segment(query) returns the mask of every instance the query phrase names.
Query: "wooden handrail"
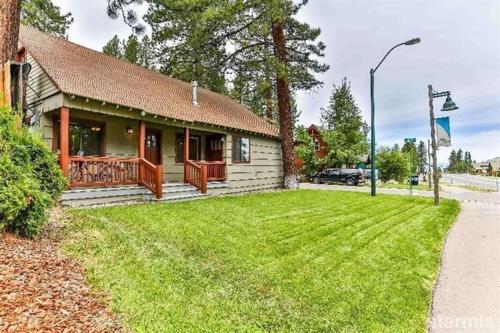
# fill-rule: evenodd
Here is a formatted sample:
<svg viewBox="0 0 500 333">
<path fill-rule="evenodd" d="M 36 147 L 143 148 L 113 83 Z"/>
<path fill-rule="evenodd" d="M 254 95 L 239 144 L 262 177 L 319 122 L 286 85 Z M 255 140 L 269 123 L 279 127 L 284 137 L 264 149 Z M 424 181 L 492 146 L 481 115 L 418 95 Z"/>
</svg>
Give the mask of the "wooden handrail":
<svg viewBox="0 0 500 333">
<path fill-rule="evenodd" d="M 89 156 L 91 157 L 71 156 L 68 160 L 69 169 L 68 174 L 69 182 L 71 187 L 108 186 L 138 184 L 144 186 L 153 192 L 159 200 L 163 194 L 162 190 L 163 180 L 163 165 L 155 165 L 143 158 L 125 158 L 105 157 Z"/>
<path fill-rule="evenodd" d="M 187 160 L 185 164 L 185 178 L 187 182 L 196 187 L 203 193 L 207 193 L 207 185 L 208 181 L 222 180 L 226 179 L 225 171 L 226 163 L 221 161 L 197 161 Z"/>
<path fill-rule="evenodd" d="M 155 194 L 157 199 L 161 199 L 163 194 L 162 188 L 163 182 L 163 165 L 155 165 L 143 158 L 140 158 L 140 164 L 139 183 L 149 189 Z"/>
<path fill-rule="evenodd" d="M 185 178 L 186 182 L 194 186 L 200 190 L 202 190 L 202 170 L 201 166 L 197 164 L 190 160 L 186 160 L 185 163 Z"/>
<path fill-rule="evenodd" d="M 210 181 L 221 181 L 226 180 L 226 163 L 222 161 L 208 161 L 203 163 L 206 164 L 207 168 L 207 180 Z"/>
</svg>

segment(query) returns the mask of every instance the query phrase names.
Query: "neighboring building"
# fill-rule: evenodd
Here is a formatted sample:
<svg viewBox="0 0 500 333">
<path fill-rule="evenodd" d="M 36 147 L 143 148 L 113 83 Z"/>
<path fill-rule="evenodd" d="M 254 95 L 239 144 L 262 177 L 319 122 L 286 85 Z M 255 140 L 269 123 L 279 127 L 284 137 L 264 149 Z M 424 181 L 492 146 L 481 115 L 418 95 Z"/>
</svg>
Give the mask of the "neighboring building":
<svg viewBox="0 0 500 333">
<path fill-rule="evenodd" d="M 318 158 L 322 158 L 326 157 L 328 152 L 327 149 L 327 144 L 323 139 L 321 135 L 321 131 L 319 127 L 313 124 L 311 124 L 309 128 L 307 130 L 308 134 L 312 137 L 315 147 L 316 155 Z M 296 165 L 298 170 L 302 169 L 303 165 L 303 161 L 300 159 L 296 159 Z M 301 144 L 303 143 L 299 142 L 295 144 Z"/>
<path fill-rule="evenodd" d="M 499 171 L 500 173 L 500 157 L 496 157 L 498 158 L 491 159 L 484 162 L 476 163 L 472 163 L 473 173 L 477 174 L 492 175 L 496 175 Z"/>
<path fill-rule="evenodd" d="M 328 152 L 327 149 L 327 145 L 325 141 L 323 139 L 321 135 L 321 131 L 319 127 L 313 124 L 311 124 L 311 125 L 307 130 L 309 134 L 313 139 L 315 146 L 316 154 L 318 158 L 325 158 Z"/>
<path fill-rule="evenodd" d="M 39 125 L 44 138 L 59 155 L 62 170 L 68 178 L 71 188 L 112 186 L 139 183 L 160 198 L 171 188 L 185 189 L 179 183 L 189 184 L 201 193 L 232 193 L 275 189 L 282 186 L 282 159 L 278 129 L 230 98 L 166 76 L 30 28 L 22 27 L 20 33 L 20 59 L 31 63 L 32 69 L 29 75 L 26 104 L 33 116 L 32 121 Z"/>
</svg>

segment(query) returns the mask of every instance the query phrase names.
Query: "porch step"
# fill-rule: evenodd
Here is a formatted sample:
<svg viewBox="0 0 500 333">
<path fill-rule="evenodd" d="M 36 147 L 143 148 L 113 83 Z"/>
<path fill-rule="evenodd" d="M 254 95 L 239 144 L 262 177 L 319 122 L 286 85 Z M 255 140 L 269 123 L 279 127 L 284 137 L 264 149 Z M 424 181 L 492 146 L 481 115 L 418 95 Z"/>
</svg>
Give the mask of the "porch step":
<svg viewBox="0 0 500 333">
<path fill-rule="evenodd" d="M 163 186 L 163 198 L 158 200 L 153 193 L 146 188 L 142 186 L 135 185 L 93 188 L 73 189 L 68 190 L 63 193 L 60 200 L 61 205 L 73 207 L 85 207 L 94 206 L 113 205 L 134 203 L 154 201 L 177 201 L 198 199 L 204 197 L 197 188 L 189 184 L 179 183 L 165 183 Z"/>
</svg>

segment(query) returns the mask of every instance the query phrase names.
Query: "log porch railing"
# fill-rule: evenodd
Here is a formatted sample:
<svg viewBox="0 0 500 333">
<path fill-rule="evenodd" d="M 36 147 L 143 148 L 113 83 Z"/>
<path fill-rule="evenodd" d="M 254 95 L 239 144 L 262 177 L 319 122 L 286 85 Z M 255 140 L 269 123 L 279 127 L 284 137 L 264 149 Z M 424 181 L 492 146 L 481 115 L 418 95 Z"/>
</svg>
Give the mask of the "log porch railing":
<svg viewBox="0 0 500 333">
<path fill-rule="evenodd" d="M 219 161 L 197 161 L 187 160 L 185 164 L 185 178 L 188 183 L 196 187 L 203 193 L 207 193 L 207 181 L 219 181 L 227 179 L 225 173 L 226 167 L 226 163 Z"/>
<path fill-rule="evenodd" d="M 68 166 L 69 164 L 68 176 L 70 187 L 108 186 L 138 184 L 143 185 L 154 193 L 159 200 L 162 196 L 163 172 L 163 165 L 155 165 L 143 158 L 119 158 L 97 157 L 85 157 L 73 156 L 68 158 Z"/>
</svg>

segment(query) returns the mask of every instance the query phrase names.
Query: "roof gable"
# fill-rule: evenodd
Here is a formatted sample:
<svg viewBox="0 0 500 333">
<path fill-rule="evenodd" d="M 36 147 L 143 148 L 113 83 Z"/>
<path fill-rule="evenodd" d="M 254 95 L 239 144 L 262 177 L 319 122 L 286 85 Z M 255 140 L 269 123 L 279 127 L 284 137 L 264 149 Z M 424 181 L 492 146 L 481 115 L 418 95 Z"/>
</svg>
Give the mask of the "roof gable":
<svg viewBox="0 0 500 333">
<path fill-rule="evenodd" d="M 50 35 L 28 27 L 22 26 L 20 30 L 20 41 L 31 55 L 63 93 L 69 94 L 142 110 L 148 113 L 179 120 L 226 127 L 266 135 L 277 137 L 279 133 L 278 129 L 229 97 L 202 88 L 198 90 L 198 106 L 193 105 L 191 99 L 191 85 L 181 81 L 162 74 L 121 60 Z"/>
</svg>

